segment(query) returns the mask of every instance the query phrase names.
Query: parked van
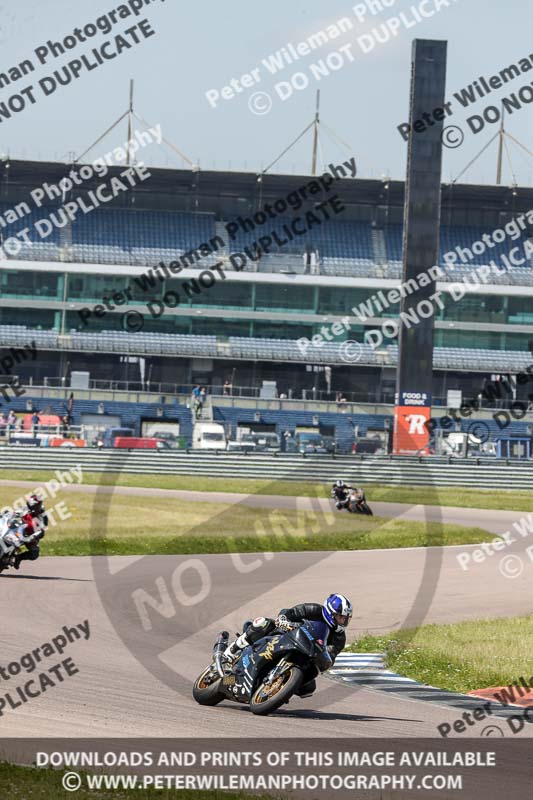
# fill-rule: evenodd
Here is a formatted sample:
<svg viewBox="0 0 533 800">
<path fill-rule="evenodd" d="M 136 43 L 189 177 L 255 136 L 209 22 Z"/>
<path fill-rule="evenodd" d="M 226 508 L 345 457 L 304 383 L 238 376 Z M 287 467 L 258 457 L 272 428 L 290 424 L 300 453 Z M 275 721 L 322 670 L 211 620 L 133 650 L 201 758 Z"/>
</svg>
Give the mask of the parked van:
<svg viewBox="0 0 533 800">
<path fill-rule="evenodd" d="M 226 450 L 226 436 L 224 428 L 221 424 L 212 422 L 198 422 L 194 425 L 193 432 L 192 445 L 193 449 L 207 449 Z"/>
</svg>

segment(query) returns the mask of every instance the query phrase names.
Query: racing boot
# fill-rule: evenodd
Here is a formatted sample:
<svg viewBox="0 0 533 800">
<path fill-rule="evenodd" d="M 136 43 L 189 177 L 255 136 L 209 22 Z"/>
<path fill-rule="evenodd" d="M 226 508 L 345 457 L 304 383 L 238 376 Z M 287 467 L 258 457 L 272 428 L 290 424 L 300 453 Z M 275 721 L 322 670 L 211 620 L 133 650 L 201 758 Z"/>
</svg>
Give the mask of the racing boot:
<svg viewBox="0 0 533 800">
<path fill-rule="evenodd" d="M 233 664 L 238 658 L 243 649 L 244 649 L 250 644 L 245 634 L 241 634 L 237 639 L 230 643 L 224 652 L 223 657 L 229 664 Z"/>
<path fill-rule="evenodd" d="M 251 621 L 245 622 L 243 628 L 244 632 L 226 648 L 223 655 L 231 665 L 239 656 L 241 651 L 248 646 L 255 643 L 260 639 L 269 634 L 273 631 L 276 625 L 275 621 L 269 618 L 263 617 L 259 617 Z"/>
</svg>

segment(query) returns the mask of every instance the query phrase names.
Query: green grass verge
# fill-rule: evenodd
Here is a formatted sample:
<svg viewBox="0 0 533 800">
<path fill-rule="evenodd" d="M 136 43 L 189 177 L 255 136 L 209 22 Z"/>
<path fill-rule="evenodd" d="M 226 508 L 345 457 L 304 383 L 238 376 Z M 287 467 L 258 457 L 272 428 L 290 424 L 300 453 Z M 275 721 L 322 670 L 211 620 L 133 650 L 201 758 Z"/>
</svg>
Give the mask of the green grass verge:
<svg viewBox="0 0 533 800">
<path fill-rule="evenodd" d="M 144 496 L 60 491 L 54 501 L 48 504 L 51 522 L 42 545 L 42 555 L 138 555 L 245 552 L 318 551 L 376 549 L 461 544 L 474 544 L 493 539 L 492 535 L 480 528 L 411 521 L 399 518 L 366 517 L 328 510 L 307 511 L 291 509 L 257 508 L 241 504 L 199 503 L 168 497 Z M 0 486 L 0 506 L 11 504 L 22 493 L 20 487 Z"/>
<path fill-rule="evenodd" d="M 380 636 L 365 635 L 347 649 L 356 652 L 385 652 L 387 666 L 396 672 L 436 687 L 452 691 L 467 692 L 482 688 L 506 686 L 519 681 L 520 676 L 529 680 L 533 671 L 531 655 L 533 648 L 533 615 L 523 617 L 486 619 L 443 625 L 426 625 L 414 630 L 404 630 Z"/>
<path fill-rule="evenodd" d="M 46 538 L 42 546 L 43 556 L 118 555 L 160 555 L 240 553 L 362 550 L 478 543 L 491 538 L 488 533 L 478 528 L 468 528 L 450 525 L 441 527 L 435 523 L 424 524 L 415 522 L 387 521 L 375 518 L 376 529 L 357 529 L 354 524 L 352 531 L 316 533 L 289 533 L 280 528 L 270 536 L 236 533 L 226 536 L 205 534 L 173 536 L 98 537 L 90 538 Z"/>
<path fill-rule="evenodd" d="M 141 797 L 150 800 L 206 800 L 267 800 L 257 795 L 252 796 L 233 792 L 211 791 L 163 790 L 143 789 L 141 793 L 139 790 L 86 790 L 82 788 L 74 793 L 65 791 L 62 787 L 61 780 L 64 773 L 68 771 L 14 766 L 6 763 L 0 763 L 0 793 L 2 797 L 19 800 L 63 800 L 74 797 L 78 800 L 95 800 L 102 798 L 113 798 L 113 800 L 137 800 Z"/>
<path fill-rule="evenodd" d="M 83 483 L 187 490 L 192 488 L 197 491 L 211 492 L 220 491 L 260 495 L 305 496 L 329 496 L 330 485 L 287 480 L 272 481 L 228 478 L 215 478 L 195 476 L 193 486 L 190 476 L 139 474 L 105 474 L 84 472 Z M 377 484 L 364 484 L 370 502 L 375 501 L 450 506 L 518 511 L 529 511 L 533 509 L 533 495 L 530 491 L 484 490 L 455 487 L 421 486 L 392 486 Z M 25 480 L 35 482 L 36 486 L 56 476 L 52 471 L 34 470 L 0 470 L 0 479 Z M 354 481 L 353 474 L 353 470 L 344 468 L 344 473 L 339 476 Z"/>
</svg>

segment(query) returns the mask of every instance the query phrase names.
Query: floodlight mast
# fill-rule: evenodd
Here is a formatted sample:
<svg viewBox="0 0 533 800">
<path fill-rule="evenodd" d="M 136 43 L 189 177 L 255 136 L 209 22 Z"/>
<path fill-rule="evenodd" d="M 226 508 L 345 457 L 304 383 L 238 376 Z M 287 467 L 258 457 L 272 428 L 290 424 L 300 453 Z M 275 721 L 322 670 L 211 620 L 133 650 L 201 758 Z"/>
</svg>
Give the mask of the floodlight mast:
<svg viewBox="0 0 533 800">
<path fill-rule="evenodd" d="M 132 137 L 133 106 L 134 90 L 134 81 L 132 78 L 130 81 L 130 94 L 128 116 L 128 132 L 127 141 L 130 142 Z M 127 166 L 130 166 L 130 150 L 128 147 L 127 158 Z"/>
<path fill-rule="evenodd" d="M 505 106 L 503 101 L 501 105 L 500 125 L 499 129 L 489 140 L 476 154 L 453 180 L 452 185 L 457 183 L 460 179 L 491 145 L 498 137 L 498 147 L 496 169 L 496 185 L 502 185 L 503 165 L 503 151 L 505 146 L 510 166 L 512 172 L 512 166 L 510 162 L 510 155 L 506 145 L 508 141 L 521 149 L 531 157 L 533 156 L 533 152 L 508 132 L 505 128 Z M 517 186 L 514 174 L 512 174 L 513 186 Z"/>
<path fill-rule="evenodd" d="M 134 80 L 130 78 L 129 98 L 128 107 L 126 111 L 90 145 L 81 155 L 74 159 L 73 164 L 80 163 L 85 156 L 101 142 L 127 117 L 128 121 L 127 133 L 128 137 L 127 141 L 130 142 L 133 135 L 133 119 L 139 121 L 147 130 L 152 127 L 150 123 L 145 120 L 135 111 L 134 104 Z M 184 161 L 190 166 L 193 171 L 198 171 L 199 167 L 187 156 L 182 152 L 170 141 L 161 135 L 161 141 L 172 150 Z M 131 156 L 129 148 L 127 148 L 127 165 L 130 166 L 131 161 Z"/>
<path fill-rule="evenodd" d="M 353 153 L 353 148 L 340 138 L 331 128 L 321 121 L 320 114 L 320 90 L 317 90 L 315 112 L 313 119 L 285 149 L 258 174 L 258 180 L 268 173 L 272 167 L 276 165 L 286 153 L 288 153 L 305 135 L 309 131 L 313 128 L 313 136 L 311 174 L 316 176 L 318 151 L 320 144 L 320 133 L 323 130 L 333 139 L 337 146 L 341 146 L 348 154 Z"/>
<path fill-rule="evenodd" d="M 318 132 L 320 121 L 319 115 L 320 103 L 320 90 L 317 90 L 316 101 L 316 107 L 314 123 L 313 148 L 311 173 L 314 177 L 316 174 L 316 163 L 317 159 L 318 137 Z"/>
</svg>

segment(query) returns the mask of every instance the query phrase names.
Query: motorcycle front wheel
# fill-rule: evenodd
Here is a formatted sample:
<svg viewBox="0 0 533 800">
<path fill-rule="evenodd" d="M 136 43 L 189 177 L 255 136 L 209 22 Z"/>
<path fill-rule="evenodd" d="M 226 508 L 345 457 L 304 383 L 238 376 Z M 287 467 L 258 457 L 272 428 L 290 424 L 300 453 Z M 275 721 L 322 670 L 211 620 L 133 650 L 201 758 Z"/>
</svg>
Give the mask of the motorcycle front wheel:
<svg viewBox="0 0 533 800">
<path fill-rule="evenodd" d="M 362 510 L 363 508 L 363 513 L 367 515 L 373 516 L 373 512 L 372 511 L 366 502 L 363 502 L 361 505 Z"/>
<path fill-rule="evenodd" d="M 225 695 L 219 691 L 220 683 L 220 678 L 210 682 L 207 681 L 208 675 L 211 671 L 211 667 L 207 667 L 196 680 L 193 687 L 193 697 L 200 705 L 212 706 L 216 705 L 225 699 Z"/>
<path fill-rule="evenodd" d="M 255 692 L 250 701 L 250 708 L 253 713 L 257 715 L 266 715 L 274 711 L 287 701 L 299 688 L 303 681 L 303 672 L 301 668 L 291 665 L 290 669 L 286 670 L 280 675 L 269 685 L 262 684 Z"/>
</svg>

